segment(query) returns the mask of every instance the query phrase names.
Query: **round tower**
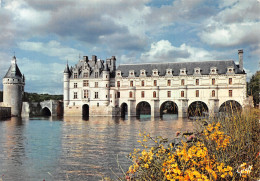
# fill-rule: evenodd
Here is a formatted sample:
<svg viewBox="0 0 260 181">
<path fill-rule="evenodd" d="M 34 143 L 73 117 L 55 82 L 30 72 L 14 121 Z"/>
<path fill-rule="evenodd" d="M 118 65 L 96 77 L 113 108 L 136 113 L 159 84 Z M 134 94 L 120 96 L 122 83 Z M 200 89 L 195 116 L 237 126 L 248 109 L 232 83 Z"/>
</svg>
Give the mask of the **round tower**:
<svg viewBox="0 0 260 181">
<path fill-rule="evenodd" d="M 22 100 L 24 91 L 25 79 L 24 75 L 22 75 L 17 65 L 16 59 L 15 55 L 11 61 L 11 65 L 8 71 L 4 77 L 3 80 L 3 102 L 5 106 L 10 107 L 11 107 L 11 115 L 14 116 L 21 116 L 22 104 Z"/>
<path fill-rule="evenodd" d="M 68 106 L 69 102 L 69 82 L 70 72 L 68 64 L 68 62 L 64 71 L 64 99 L 63 97 L 64 101 L 64 105 L 67 106 Z"/>
</svg>

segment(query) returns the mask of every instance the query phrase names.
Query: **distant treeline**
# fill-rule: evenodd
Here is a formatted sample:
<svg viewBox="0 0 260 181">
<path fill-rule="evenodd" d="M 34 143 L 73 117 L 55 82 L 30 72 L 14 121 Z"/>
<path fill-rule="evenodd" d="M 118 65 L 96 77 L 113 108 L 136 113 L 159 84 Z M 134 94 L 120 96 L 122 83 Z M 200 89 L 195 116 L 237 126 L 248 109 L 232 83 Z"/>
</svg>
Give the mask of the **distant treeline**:
<svg viewBox="0 0 260 181">
<path fill-rule="evenodd" d="M 45 94 L 29 93 L 25 92 L 23 97 L 23 101 L 26 102 L 41 102 L 45 100 L 63 100 L 63 95 L 53 95 Z"/>
<path fill-rule="evenodd" d="M 63 100 L 63 95 L 53 95 L 45 94 L 29 93 L 25 92 L 23 98 L 23 102 L 41 102 L 45 100 Z M 0 91 L 0 102 L 3 102 L 3 91 Z"/>
</svg>

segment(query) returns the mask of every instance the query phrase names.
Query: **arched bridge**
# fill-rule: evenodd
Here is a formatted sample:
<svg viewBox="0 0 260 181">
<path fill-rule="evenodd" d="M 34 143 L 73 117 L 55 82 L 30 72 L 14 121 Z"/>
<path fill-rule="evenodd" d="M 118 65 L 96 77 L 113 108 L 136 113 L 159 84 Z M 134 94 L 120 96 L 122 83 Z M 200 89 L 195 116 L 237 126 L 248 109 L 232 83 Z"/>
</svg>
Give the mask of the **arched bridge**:
<svg viewBox="0 0 260 181">
<path fill-rule="evenodd" d="M 31 103 L 25 102 L 23 104 L 22 115 L 27 116 L 62 116 L 63 114 L 63 102 L 56 100 L 45 100 L 47 101 L 39 102 L 29 102 Z"/>
</svg>

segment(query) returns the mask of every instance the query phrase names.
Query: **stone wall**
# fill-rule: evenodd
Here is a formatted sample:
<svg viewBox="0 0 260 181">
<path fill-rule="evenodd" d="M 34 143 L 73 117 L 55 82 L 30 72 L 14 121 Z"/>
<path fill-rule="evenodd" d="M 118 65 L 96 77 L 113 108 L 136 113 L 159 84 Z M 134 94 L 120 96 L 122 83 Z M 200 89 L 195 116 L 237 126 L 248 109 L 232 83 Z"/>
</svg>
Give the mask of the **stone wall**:
<svg viewBox="0 0 260 181">
<path fill-rule="evenodd" d="M 10 118 L 11 116 L 11 107 L 0 107 L 0 119 L 3 118 Z"/>
</svg>

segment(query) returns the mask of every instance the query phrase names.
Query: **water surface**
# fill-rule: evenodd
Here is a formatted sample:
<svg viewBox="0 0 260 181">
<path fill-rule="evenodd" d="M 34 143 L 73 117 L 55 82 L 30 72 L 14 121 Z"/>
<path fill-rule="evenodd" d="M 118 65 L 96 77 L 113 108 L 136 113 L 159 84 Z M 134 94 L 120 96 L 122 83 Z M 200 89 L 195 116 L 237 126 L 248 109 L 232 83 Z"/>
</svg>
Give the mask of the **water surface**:
<svg viewBox="0 0 260 181">
<path fill-rule="evenodd" d="M 79 117 L 51 118 L 13 118 L 4 121 L 0 121 L 0 176 L 5 180 L 34 180 L 49 180 L 101 180 L 103 176 L 108 176 L 116 178 L 111 169 L 117 174 L 122 173 L 118 168 L 118 162 L 125 171 L 129 166 L 131 162 L 125 157 L 136 148 L 140 148 L 140 144 L 136 141 L 140 138 L 137 133 L 146 131 L 153 136 L 159 135 L 163 137 L 174 138 L 176 131 L 185 131 L 192 130 L 195 123 L 186 119 L 177 119 L 175 116 L 161 119 L 145 118 L 138 119 L 134 118 L 124 120 L 119 118 L 103 117 L 91 117 L 86 121 Z"/>
</svg>

